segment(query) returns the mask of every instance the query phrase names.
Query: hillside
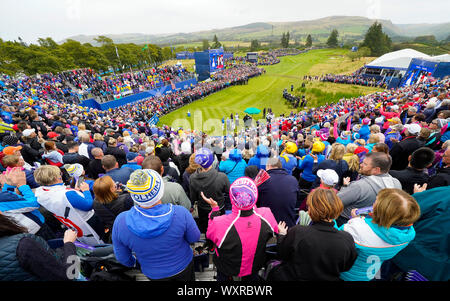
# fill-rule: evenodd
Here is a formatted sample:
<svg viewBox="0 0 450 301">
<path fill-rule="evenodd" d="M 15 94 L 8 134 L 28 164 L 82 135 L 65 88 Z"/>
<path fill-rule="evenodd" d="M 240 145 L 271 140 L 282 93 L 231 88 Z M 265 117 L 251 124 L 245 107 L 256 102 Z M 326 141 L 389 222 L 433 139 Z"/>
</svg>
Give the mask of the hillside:
<svg viewBox="0 0 450 301">
<path fill-rule="evenodd" d="M 340 33 L 339 39 L 345 41 L 361 40 L 367 30 L 376 20 L 370 19 L 363 17 L 333 16 L 314 20 L 291 22 L 262 22 L 227 28 L 187 33 L 180 33 L 155 35 L 138 33 L 134 33 L 107 35 L 116 43 L 130 43 L 141 44 L 150 43 L 160 45 L 171 45 L 182 44 L 201 41 L 203 39 L 207 39 L 211 41 L 214 35 L 217 35 L 220 41 L 236 41 L 249 42 L 253 39 L 257 39 L 264 42 L 279 41 L 280 37 L 283 32 L 289 31 L 291 36 L 291 40 L 304 41 L 307 35 L 310 33 L 315 41 L 324 41 L 329 35 L 332 29 L 336 28 Z M 434 24 L 394 24 L 389 20 L 377 20 L 383 24 L 383 30 L 392 37 L 412 37 L 424 35 L 435 35 L 437 40 L 442 40 L 446 38 L 450 35 L 450 23 Z M 98 36 L 81 35 L 75 36 L 67 38 L 79 41 L 83 43 L 90 43 L 95 46 L 96 43 L 93 39 Z"/>
</svg>

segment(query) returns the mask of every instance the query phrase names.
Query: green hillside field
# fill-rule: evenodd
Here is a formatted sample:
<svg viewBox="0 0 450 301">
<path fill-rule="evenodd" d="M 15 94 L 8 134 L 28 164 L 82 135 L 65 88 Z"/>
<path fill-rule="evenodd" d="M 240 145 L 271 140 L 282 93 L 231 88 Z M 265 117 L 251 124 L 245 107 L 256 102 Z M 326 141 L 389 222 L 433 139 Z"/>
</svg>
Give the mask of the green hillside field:
<svg viewBox="0 0 450 301">
<path fill-rule="evenodd" d="M 188 129 L 201 130 L 208 133 L 220 131 L 221 124 L 220 120 L 224 117 L 229 117 L 231 113 L 238 113 L 241 119 L 245 115 L 244 110 L 249 107 L 255 107 L 261 109 L 271 107 L 276 116 L 294 111 L 288 104 L 282 96 L 283 89 L 290 89 L 292 84 L 297 91 L 303 82 L 303 75 L 320 75 L 328 72 L 341 74 L 350 73 L 367 63 L 368 58 L 353 62 L 345 55 L 349 50 L 341 49 L 321 49 L 294 56 L 280 57 L 281 63 L 271 66 L 264 66 L 266 74 L 250 79 L 247 85 L 239 85 L 230 87 L 192 103 L 161 117 L 158 125 L 166 125 Z M 338 101 L 342 97 L 350 98 L 368 94 L 382 90 L 377 88 L 313 81 L 306 83 L 306 90 L 303 94 L 309 101 L 308 106 L 312 107 Z M 253 117 L 254 121 L 263 117 L 262 113 Z M 186 117 L 189 110 L 192 117 Z"/>
</svg>

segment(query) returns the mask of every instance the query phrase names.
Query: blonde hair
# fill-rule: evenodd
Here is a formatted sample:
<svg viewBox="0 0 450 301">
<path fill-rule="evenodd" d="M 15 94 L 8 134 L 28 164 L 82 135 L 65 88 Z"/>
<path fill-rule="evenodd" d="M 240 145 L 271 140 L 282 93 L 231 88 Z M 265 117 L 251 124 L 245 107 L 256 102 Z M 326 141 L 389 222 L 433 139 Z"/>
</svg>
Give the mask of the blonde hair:
<svg viewBox="0 0 450 301">
<path fill-rule="evenodd" d="M 42 186 L 47 186 L 55 184 L 58 179 L 61 175 L 61 171 L 60 170 L 57 166 L 51 165 L 43 165 L 34 171 L 34 177 L 36 182 Z"/>
<path fill-rule="evenodd" d="M 409 194 L 399 189 L 387 188 L 379 191 L 373 211 L 373 222 L 382 227 L 388 228 L 392 226 L 409 226 L 419 219 L 420 215 L 420 208 L 416 200 Z"/>
<path fill-rule="evenodd" d="M 117 142 L 118 141 L 114 138 L 110 138 L 108 141 L 108 146 L 112 146 L 116 144 Z"/>
<path fill-rule="evenodd" d="M 93 137 L 95 141 L 102 141 L 104 140 L 102 135 L 99 133 L 95 133 Z"/>
<path fill-rule="evenodd" d="M 347 143 L 346 149 L 347 153 L 351 153 L 353 154 L 358 147 L 359 146 L 353 143 L 349 143 L 348 145 Z"/>
<path fill-rule="evenodd" d="M 21 156 L 15 155 L 6 155 L 5 157 L 4 155 L 2 162 L 3 160 L 3 165 L 6 167 L 17 167 L 19 163 L 20 157 Z"/>
<path fill-rule="evenodd" d="M 431 130 L 427 128 L 423 127 L 422 127 L 419 134 L 419 138 L 426 139 L 428 139 L 431 133 Z"/>
<path fill-rule="evenodd" d="M 358 171 L 360 167 L 360 160 L 358 156 L 354 154 L 353 154 L 346 160 L 348 164 L 349 170 L 354 171 Z"/>
<path fill-rule="evenodd" d="M 336 161 L 342 160 L 344 156 L 345 152 L 345 147 L 344 145 L 339 143 L 335 143 L 332 147 L 331 152 L 328 159 Z"/>
<path fill-rule="evenodd" d="M 376 134 L 371 134 L 369 137 L 368 142 L 369 144 L 374 143 L 379 143 L 380 141 L 380 137 Z"/>
<path fill-rule="evenodd" d="M 370 132 L 375 134 L 380 133 L 381 129 L 380 131 L 380 126 L 376 124 L 375 124 L 371 126 L 370 127 Z"/>
<path fill-rule="evenodd" d="M 308 194 L 307 198 L 306 203 L 308 207 L 308 213 L 312 221 L 317 222 L 324 220 L 332 220 L 337 218 L 342 212 L 344 208 L 341 199 L 337 195 L 335 191 L 331 189 L 325 189 L 319 188 Z"/>
<path fill-rule="evenodd" d="M 355 143 L 360 145 L 361 146 L 365 146 L 366 144 L 365 140 L 363 139 L 358 139 L 354 141 L 356 142 Z"/>
<path fill-rule="evenodd" d="M 108 204 L 118 197 L 117 193 L 111 191 L 111 188 L 116 184 L 110 176 L 104 176 L 95 180 L 93 187 L 95 198 L 97 200 L 102 204 Z"/>
</svg>

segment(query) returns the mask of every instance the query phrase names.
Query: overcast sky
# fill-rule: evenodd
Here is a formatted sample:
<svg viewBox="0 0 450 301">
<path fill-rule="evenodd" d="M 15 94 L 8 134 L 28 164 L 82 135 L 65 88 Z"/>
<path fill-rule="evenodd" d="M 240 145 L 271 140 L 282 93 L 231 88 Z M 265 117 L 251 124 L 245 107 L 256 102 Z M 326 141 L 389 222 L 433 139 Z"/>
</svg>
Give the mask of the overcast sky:
<svg viewBox="0 0 450 301">
<path fill-rule="evenodd" d="M 306 0 L 221 0 L 87 0 L 0 0 L 0 37 L 4 40 L 15 40 L 19 36 L 26 42 L 35 42 L 40 37 L 52 37 L 56 42 L 77 34 L 96 35 L 106 34 L 137 33 L 154 34 L 188 32 L 243 25 L 254 22 L 275 22 L 308 20 L 337 15 L 367 17 L 373 19 L 387 19 L 396 24 L 431 23 L 439 23 L 450 22 L 450 0 Z"/>
</svg>

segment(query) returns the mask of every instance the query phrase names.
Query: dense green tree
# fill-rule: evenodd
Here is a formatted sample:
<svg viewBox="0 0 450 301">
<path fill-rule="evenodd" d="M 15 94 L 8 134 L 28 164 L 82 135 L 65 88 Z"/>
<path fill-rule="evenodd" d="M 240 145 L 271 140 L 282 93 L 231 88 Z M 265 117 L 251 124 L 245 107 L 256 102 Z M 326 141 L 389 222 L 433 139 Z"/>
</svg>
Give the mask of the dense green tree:
<svg viewBox="0 0 450 301">
<path fill-rule="evenodd" d="M 392 42 L 388 35 L 383 32 L 381 23 L 375 22 L 368 30 L 366 34 L 363 42 L 359 47 L 368 47 L 371 51 L 371 56 L 380 56 L 386 53 L 391 51 L 392 47 Z"/>
<path fill-rule="evenodd" d="M 337 29 L 333 29 L 326 43 L 327 45 L 328 46 L 334 48 L 338 47 L 338 37 L 339 33 L 338 33 Z"/>
<path fill-rule="evenodd" d="M 288 48 L 289 46 L 290 34 L 289 32 L 285 33 L 283 32 L 281 40 L 281 47 L 284 48 Z"/>
<path fill-rule="evenodd" d="M 312 46 L 312 38 L 310 34 L 309 33 L 306 39 L 306 45 L 304 45 L 308 48 Z"/>
<path fill-rule="evenodd" d="M 79 68 L 92 68 L 99 71 L 105 71 L 111 66 L 115 68 L 124 68 L 125 71 L 135 67 L 153 64 L 173 57 L 172 50 L 168 47 L 164 51 L 158 46 L 149 44 L 146 51 L 142 50 L 143 45 L 129 44 L 119 44 L 115 45 L 111 38 L 101 36 L 95 39 L 100 46 L 96 47 L 88 43 L 82 44 L 77 41 L 70 39 L 59 45 L 50 38 L 38 38 L 38 44 L 32 44 L 28 45 L 21 41 L 4 41 L 0 39 L 0 73 L 12 75 L 22 72 L 28 75 L 50 72 L 54 73 Z M 120 57 L 120 62 L 116 53 L 116 47 Z"/>
<path fill-rule="evenodd" d="M 252 40 L 251 43 L 250 47 L 250 51 L 255 51 L 259 50 L 260 46 L 261 46 L 259 41 L 256 39 L 254 40 Z"/>
</svg>

